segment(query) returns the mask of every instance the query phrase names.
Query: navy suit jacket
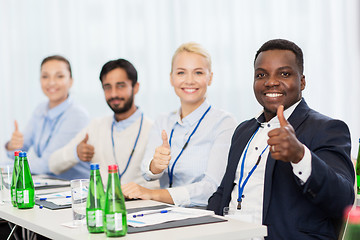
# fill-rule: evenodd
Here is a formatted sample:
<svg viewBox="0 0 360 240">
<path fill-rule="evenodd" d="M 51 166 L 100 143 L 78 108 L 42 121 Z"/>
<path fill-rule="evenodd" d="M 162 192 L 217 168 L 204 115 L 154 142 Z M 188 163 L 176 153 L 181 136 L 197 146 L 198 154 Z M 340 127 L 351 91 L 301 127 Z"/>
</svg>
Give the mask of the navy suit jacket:
<svg viewBox="0 0 360 240">
<path fill-rule="evenodd" d="M 290 163 L 275 160 L 268 155 L 265 172 L 263 206 L 263 224 L 268 226 L 268 239 L 337 239 L 339 234 L 344 210 L 347 206 L 353 204 L 354 198 L 354 169 L 350 157 L 351 143 L 349 129 L 344 122 L 327 117 L 309 108 L 303 98 L 288 120 L 293 127 L 297 137 L 311 152 L 312 169 L 311 174 L 305 184 L 301 184 L 300 180 L 294 174 Z M 223 208 L 230 205 L 231 194 L 235 185 L 234 181 L 237 167 L 242 153 L 248 141 L 259 125 L 257 119 L 251 119 L 240 124 L 234 132 L 230 149 L 227 168 L 221 183 L 217 190 L 209 199 L 208 208 L 219 215 L 223 215 Z"/>
</svg>

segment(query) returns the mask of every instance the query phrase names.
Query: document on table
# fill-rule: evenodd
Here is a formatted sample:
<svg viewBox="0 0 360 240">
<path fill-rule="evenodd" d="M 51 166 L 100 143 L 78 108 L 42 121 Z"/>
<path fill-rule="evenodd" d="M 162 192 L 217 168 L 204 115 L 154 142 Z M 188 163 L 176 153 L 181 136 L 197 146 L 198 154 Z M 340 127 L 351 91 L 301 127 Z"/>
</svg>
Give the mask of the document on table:
<svg viewBox="0 0 360 240">
<path fill-rule="evenodd" d="M 33 180 L 35 188 L 53 187 L 70 186 L 70 182 L 65 180 L 52 178 L 46 175 L 34 175 L 33 178 Z"/>
<path fill-rule="evenodd" d="M 208 211 L 206 210 L 189 208 L 175 207 L 164 208 L 155 210 L 151 210 L 135 212 L 127 215 L 128 226 L 129 225 L 133 227 L 142 227 L 154 225 L 162 223 L 167 222 L 182 220 L 192 218 L 196 218 L 205 216 L 214 215 L 213 211 Z"/>
<path fill-rule="evenodd" d="M 36 199 L 39 200 L 44 201 L 51 202 L 59 206 L 68 205 L 72 203 L 71 200 L 71 191 L 62 191 L 64 192 L 59 192 L 47 194 L 36 194 Z"/>
</svg>

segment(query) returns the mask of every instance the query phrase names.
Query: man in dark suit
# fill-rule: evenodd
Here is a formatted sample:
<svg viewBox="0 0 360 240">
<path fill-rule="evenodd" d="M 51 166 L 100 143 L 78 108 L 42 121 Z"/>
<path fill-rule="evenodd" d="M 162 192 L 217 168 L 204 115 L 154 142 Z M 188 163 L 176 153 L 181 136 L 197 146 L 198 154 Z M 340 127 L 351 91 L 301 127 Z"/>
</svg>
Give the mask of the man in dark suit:
<svg viewBox="0 0 360 240">
<path fill-rule="evenodd" d="M 350 157 L 351 144 L 349 129 L 344 122 L 327 117 L 309 108 L 302 96 L 302 91 L 305 87 L 305 77 L 303 73 L 303 55 L 301 49 L 295 44 L 287 40 L 277 39 L 266 42 L 257 52 L 255 56 L 254 67 L 255 71 L 253 88 L 257 100 L 263 107 L 263 111 L 259 117 L 251 119 L 240 124 L 235 131 L 232 140 L 226 172 L 219 187 L 209 200 L 208 209 L 213 210 L 216 214 L 223 215 L 224 207 L 230 207 L 231 211 L 241 219 L 264 224 L 268 227 L 268 239 L 338 239 L 344 209 L 354 201 L 354 169 Z"/>
</svg>

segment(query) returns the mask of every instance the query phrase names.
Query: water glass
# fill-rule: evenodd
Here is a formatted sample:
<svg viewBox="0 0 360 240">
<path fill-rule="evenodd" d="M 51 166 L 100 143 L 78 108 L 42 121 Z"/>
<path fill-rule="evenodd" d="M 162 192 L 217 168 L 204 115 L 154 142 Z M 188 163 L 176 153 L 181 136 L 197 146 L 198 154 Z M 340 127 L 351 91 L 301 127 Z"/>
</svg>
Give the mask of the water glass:
<svg viewBox="0 0 360 240">
<path fill-rule="evenodd" d="M 11 188 L 12 174 L 13 166 L 9 165 L 3 165 L 5 166 L 0 166 L 0 203 L 10 203 L 11 201 Z"/>
<path fill-rule="evenodd" d="M 86 223 L 86 202 L 88 194 L 89 183 L 89 179 L 76 179 L 70 181 L 71 191 L 72 200 L 73 220 L 74 225 L 82 225 Z"/>
</svg>

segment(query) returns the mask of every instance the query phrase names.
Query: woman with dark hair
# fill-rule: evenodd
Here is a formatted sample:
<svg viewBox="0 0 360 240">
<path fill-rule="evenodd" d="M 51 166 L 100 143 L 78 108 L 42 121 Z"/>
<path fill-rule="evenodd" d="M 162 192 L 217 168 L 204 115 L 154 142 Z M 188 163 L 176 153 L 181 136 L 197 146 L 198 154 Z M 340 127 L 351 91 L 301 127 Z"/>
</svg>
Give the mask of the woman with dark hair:
<svg viewBox="0 0 360 240">
<path fill-rule="evenodd" d="M 18 150 L 28 151 L 32 146 L 34 151 L 29 153 L 29 163 L 32 174 L 47 174 L 52 175 L 49 170 L 48 161 L 52 153 L 63 146 L 73 138 L 81 129 L 87 125 L 89 120 L 88 113 L 81 107 L 73 102 L 69 95 L 69 91 L 73 83 L 71 68 L 69 61 L 65 58 L 55 54 L 44 59 L 41 64 L 41 70 L 40 81 L 42 90 L 48 99 L 46 102 L 40 104 L 35 110 L 27 126 L 24 131 L 20 131 L 16 119 L 14 123 L 15 129 L 11 138 L 5 145 L 9 157 L 13 159 L 13 151 Z M 89 174 L 89 163 L 82 162 L 67 171 L 57 176 L 64 179 L 87 178 Z"/>
</svg>

